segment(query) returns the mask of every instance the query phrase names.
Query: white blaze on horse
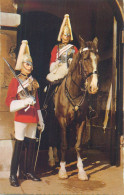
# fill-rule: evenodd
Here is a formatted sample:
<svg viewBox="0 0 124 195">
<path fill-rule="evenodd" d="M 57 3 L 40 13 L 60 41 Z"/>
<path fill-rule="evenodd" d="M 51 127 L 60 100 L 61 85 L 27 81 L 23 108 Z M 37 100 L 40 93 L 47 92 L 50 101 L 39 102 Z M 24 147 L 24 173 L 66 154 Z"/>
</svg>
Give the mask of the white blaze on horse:
<svg viewBox="0 0 124 195">
<path fill-rule="evenodd" d="M 78 178 L 81 180 L 88 180 L 87 174 L 84 170 L 80 152 L 81 148 L 82 140 L 82 135 L 85 125 L 86 118 L 88 110 L 88 104 L 87 100 L 89 94 L 95 94 L 98 90 L 98 76 L 97 72 L 98 58 L 98 39 L 96 38 L 92 41 L 85 42 L 80 36 L 80 48 L 78 52 L 73 58 L 72 62 L 69 67 L 69 70 L 67 75 L 59 87 L 57 91 L 54 96 L 55 112 L 55 114 L 59 122 L 61 129 L 61 158 L 59 174 L 59 178 L 60 178 L 64 179 L 69 177 L 68 176 L 66 170 L 66 160 L 65 156 L 67 147 L 66 132 L 67 127 L 71 125 L 71 124 L 75 125 L 76 136 L 76 140 L 75 149 L 77 153 Z"/>
</svg>

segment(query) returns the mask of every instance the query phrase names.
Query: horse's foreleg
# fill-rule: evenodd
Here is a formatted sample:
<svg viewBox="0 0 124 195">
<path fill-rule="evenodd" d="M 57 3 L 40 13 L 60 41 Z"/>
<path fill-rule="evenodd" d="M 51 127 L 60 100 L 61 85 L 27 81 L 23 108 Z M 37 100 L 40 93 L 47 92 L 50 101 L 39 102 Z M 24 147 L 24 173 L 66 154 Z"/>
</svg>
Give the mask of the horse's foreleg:
<svg viewBox="0 0 124 195">
<path fill-rule="evenodd" d="M 79 128 L 78 127 L 77 134 L 77 141 L 75 147 L 77 154 L 77 162 L 78 174 L 78 178 L 81 180 L 88 180 L 87 174 L 86 173 L 83 168 L 83 165 L 82 160 L 80 156 L 81 156 L 80 153 L 81 147 L 80 149 L 82 138 L 82 132 L 84 128 L 85 124 L 85 122 L 84 120 Z"/>
<path fill-rule="evenodd" d="M 65 166 L 66 166 L 65 156 L 66 154 L 67 146 L 66 131 L 66 126 L 64 125 L 61 127 L 61 159 L 59 173 L 59 178 L 64 179 L 68 178 L 68 177 Z M 63 124 L 65 123 L 61 123 Z"/>
<path fill-rule="evenodd" d="M 67 145 L 66 132 L 66 128 L 63 128 L 61 131 L 61 161 L 64 162 L 65 162 L 66 156 Z"/>
<path fill-rule="evenodd" d="M 88 177 L 84 169 L 83 170 L 83 165 L 82 160 L 79 156 L 77 160 L 78 174 L 78 179 L 83 180 L 88 180 Z"/>
</svg>

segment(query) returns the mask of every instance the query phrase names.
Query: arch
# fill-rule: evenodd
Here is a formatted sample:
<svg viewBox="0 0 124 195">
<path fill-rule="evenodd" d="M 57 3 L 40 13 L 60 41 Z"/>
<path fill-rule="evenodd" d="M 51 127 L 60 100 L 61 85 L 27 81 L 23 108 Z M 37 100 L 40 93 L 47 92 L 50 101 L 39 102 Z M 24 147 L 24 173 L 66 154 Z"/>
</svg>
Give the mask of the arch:
<svg viewBox="0 0 124 195">
<path fill-rule="evenodd" d="M 52 5 L 50 0 L 45 3 L 44 0 L 41 4 L 39 0 L 34 1 L 36 5 L 35 7 L 34 4 L 29 5 L 30 0 L 26 1 L 26 0 L 21 11 L 22 19 L 22 23 L 19 28 L 18 41 L 19 44 L 20 39 L 28 39 L 32 57 L 34 60 L 34 75 L 38 78 L 43 90 L 45 83 L 45 77 L 48 72 L 49 66 L 50 53 L 52 49 L 53 45 L 57 44 L 57 37 L 62 20 L 65 13 L 69 13 L 71 21 L 73 32 L 75 36 L 74 38 L 75 42 L 74 42 L 78 47 L 78 35 L 80 34 L 86 40 L 92 40 L 97 34 L 99 41 L 99 51 L 101 59 L 100 63 L 99 72 L 102 75 L 101 80 L 103 87 L 100 96 L 104 96 L 99 106 L 101 106 L 104 112 L 105 107 L 105 103 L 108 96 L 108 88 L 105 92 L 104 80 L 106 84 L 106 88 L 110 86 L 106 83 L 111 81 L 111 74 L 107 74 L 112 71 L 113 44 L 113 17 L 115 16 L 117 20 L 118 26 L 118 32 L 120 32 L 123 26 L 123 22 L 124 18 L 122 9 L 118 0 L 100 0 L 102 1 L 94 0 L 81 0 L 83 1 L 78 0 L 74 1 L 70 0 L 61 0 L 60 5 L 57 0 L 55 0 Z M 98 128 L 98 133 L 101 131 L 101 135 L 99 136 L 99 140 L 102 139 L 101 144 L 104 137 L 104 141 L 106 141 L 102 130 Z M 108 134 L 109 139 L 107 143 L 104 142 L 108 148 L 111 134 Z M 38 25 L 43 27 L 38 30 L 37 27 L 33 29 L 32 25 L 36 26 Z M 117 34 L 117 47 L 120 44 L 119 39 L 119 34 Z M 101 113 L 102 118 L 105 113 Z M 100 144 L 96 140 L 95 144 Z M 40 45 L 43 45 L 42 49 L 41 50 Z M 117 63 L 118 68 L 121 66 Z M 102 124 L 103 120 L 98 123 Z M 25 29 L 27 29 L 27 33 L 25 33 Z M 37 30 L 37 35 L 35 34 Z M 35 43 L 37 39 L 37 44 Z"/>
</svg>

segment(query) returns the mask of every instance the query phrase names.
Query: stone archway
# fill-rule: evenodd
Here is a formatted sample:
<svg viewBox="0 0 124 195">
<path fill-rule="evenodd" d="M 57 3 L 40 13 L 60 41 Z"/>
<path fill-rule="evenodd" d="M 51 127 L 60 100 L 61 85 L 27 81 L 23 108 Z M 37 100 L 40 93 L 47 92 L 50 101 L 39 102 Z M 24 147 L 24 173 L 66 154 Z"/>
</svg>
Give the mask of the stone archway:
<svg viewBox="0 0 124 195">
<path fill-rule="evenodd" d="M 83 0 L 82 2 L 84 6 L 81 6 L 80 1 L 76 0 L 76 4 L 68 0 L 57 1 L 59 0 L 54 1 L 54 5 L 49 2 L 49 4 L 45 4 L 45 1 L 41 1 L 41 5 L 39 0 L 29 1 L 22 1 L 20 5 L 20 0 L 1 0 L 0 4 L 1 8 L 1 12 L 4 12 L 3 16 L 2 21 L 0 19 L 0 27 L 1 25 L 0 34 L 0 38 L 2 53 L 0 53 L 0 62 L 1 66 L 0 71 L 0 129 L 1 127 L 0 136 L 0 147 L 1 151 L 0 152 L 6 149 L 5 155 L 0 161 L 0 171 L 8 172 L 10 163 L 6 157 L 8 156 L 8 151 L 11 156 L 12 151 L 11 136 L 14 130 L 13 127 L 13 115 L 9 113 L 9 109 L 5 105 L 5 99 L 7 91 L 7 87 L 9 82 L 12 77 L 12 75 L 6 67 L 2 59 L 3 55 L 4 55 L 14 68 L 15 64 L 15 46 L 18 50 L 17 37 L 17 27 L 20 23 L 20 16 L 16 14 L 22 12 L 22 10 L 26 13 L 27 12 L 46 12 L 47 14 L 51 14 L 59 18 L 58 22 L 63 19 L 63 15 L 68 12 L 70 13 L 74 33 L 77 40 L 78 40 L 78 35 L 81 33 L 86 40 L 92 39 L 94 35 L 99 33 L 99 37 L 101 33 L 101 42 L 104 43 L 102 36 L 106 34 L 103 29 L 100 33 L 98 27 L 99 25 L 104 26 L 100 22 L 100 20 L 97 20 L 98 25 L 96 26 L 96 17 L 95 13 L 100 14 L 100 12 L 97 8 L 98 8 L 97 4 L 98 0 L 91 1 L 93 0 L 86 1 L 88 0 Z M 110 16 L 112 10 L 114 10 L 113 15 L 115 15 L 118 21 L 117 21 L 119 26 L 123 17 L 120 10 L 120 7 L 123 7 L 123 0 L 116 1 L 118 0 L 110 0 L 110 5 L 113 5 L 112 7 L 110 6 Z M 80 11 L 85 7 L 84 11 L 79 13 L 81 13 L 83 24 L 85 20 L 85 26 L 83 25 L 81 26 L 79 15 L 76 10 L 77 5 Z M 112 56 L 112 51 L 110 46 L 107 53 L 103 52 L 103 58 L 107 58 Z M 37 58 L 34 54 L 35 47 L 32 42 L 32 53 L 36 62 L 40 62 L 39 57 L 40 59 L 40 53 Z M 107 37 L 110 44 L 111 37 L 111 33 L 107 33 Z M 106 6 L 98 6 L 106 12 Z M 104 52 L 108 48 L 109 44 L 108 46 L 104 45 Z M 45 58 L 49 59 L 49 51 L 45 57 Z M 48 67 L 48 60 L 44 61 Z M 103 43 L 101 49 L 99 50 L 103 51 Z M 36 70 L 34 74 L 39 75 Z M 104 4 L 104 0 L 99 2 Z M 110 25 L 108 25 L 108 30 L 110 29 Z M 111 21 L 107 21 L 107 22 L 111 24 Z M 24 34 L 21 38 L 25 38 Z M 89 4 L 93 4 L 90 7 Z M 102 22 L 104 19 L 102 16 Z M 45 74 L 47 71 L 45 68 Z M 43 83 L 43 80 L 39 81 Z M 56 42 L 55 38 L 53 41 Z M 46 44 L 42 42 L 41 44 Z M 30 7 L 29 5 L 30 2 Z M 19 36 L 18 39 L 19 41 Z"/>
</svg>

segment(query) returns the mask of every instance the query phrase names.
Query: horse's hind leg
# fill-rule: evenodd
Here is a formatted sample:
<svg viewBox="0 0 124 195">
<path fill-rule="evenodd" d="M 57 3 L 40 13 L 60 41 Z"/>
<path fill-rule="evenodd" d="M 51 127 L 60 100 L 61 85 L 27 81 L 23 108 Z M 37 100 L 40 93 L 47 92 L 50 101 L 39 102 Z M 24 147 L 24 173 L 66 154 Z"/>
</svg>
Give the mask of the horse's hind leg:
<svg viewBox="0 0 124 195">
<path fill-rule="evenodd" d="M 76 141 L 75 147 L 77 154 L 77 160 L 78 174 L 78 178 L 81 180 L 88 180 L 87 174 L 86 173 L 83 168 L 83 165 L 80 153 L 81 147 L 80 149 L 82 138 L 82 132 L 85 125 L 85 121 L 84 120 L 79 128 L 78 127 L 77 134 L 77 143 Z"/>
<path fill-rule="evenodd" d="M 65 166 L 66 164 L 65 158 L 67 147 L 66 132 L 66 126 L 62 125 L 64 126 L 61 126 L 61 159 L 59 173 L 59 178 L 64 179 L 68 178 L 68 177 Z"/>
</svg>

